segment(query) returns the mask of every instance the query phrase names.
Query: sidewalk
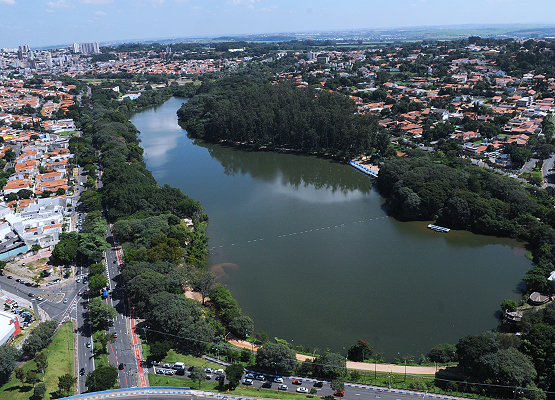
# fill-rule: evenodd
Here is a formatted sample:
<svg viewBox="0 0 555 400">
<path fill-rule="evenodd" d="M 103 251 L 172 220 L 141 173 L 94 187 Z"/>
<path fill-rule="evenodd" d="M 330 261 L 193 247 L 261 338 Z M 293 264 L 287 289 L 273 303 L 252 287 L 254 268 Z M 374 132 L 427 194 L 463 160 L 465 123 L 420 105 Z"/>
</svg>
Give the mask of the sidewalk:
<svg viewBox="0 0 555 400">
<path fill-rule="evenodd" d="M 395 373 L 405 373 L 405 367 L 407 374 L 416 375 L 433 375 L 438 371 L 446 367 L 411 366 L 392 364 L 379 364 L 347 361 L 345 366 L 349 369 L 368 371 L 390 372 Z M 249 342 L 240 340 L 229 340 L 228 342 L 236 346 L 256 351 L 259 346 L 253 345 Z M 315 357 L 297 353 L 295 358 L 299 361 L 312 361 Z"/>
</svg>

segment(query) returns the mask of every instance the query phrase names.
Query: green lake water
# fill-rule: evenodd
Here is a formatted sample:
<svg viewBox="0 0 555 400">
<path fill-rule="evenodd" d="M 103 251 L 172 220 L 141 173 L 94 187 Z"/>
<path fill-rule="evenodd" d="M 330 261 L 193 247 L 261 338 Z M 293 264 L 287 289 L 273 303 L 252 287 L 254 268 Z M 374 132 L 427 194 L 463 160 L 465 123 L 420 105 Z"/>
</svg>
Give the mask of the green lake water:
<svg viewBox="0 0 555 400">
<path fill-rule="evenodd" d="M 387 215 L 383 199 L 372 187 L 370 179 L 351 167 L 320 158 L 267 152 L 243 151 L 190 139 L 177 122 L 176 111 L 185 100 L 172 98 L 161 106 L 138 113 L 130 120 L 139 128 L 147 165 L 159 183 L 178 187 L 187 195 L 201 202 L 210 218 L 209 230 L 210 265 L 239 303 L 244 313 L 255 320 L 255 329 L 297 344 L 342 352 L 359 339 L 364 339 L 388 358 L 425 354 L 435 345 L 444 342 L 455 343 L 465 334 L 475 334 L 496 328 L 499 305 L 504 298 L 518 299 L 522 276 L 531 265 L 522 244 L 515 241 L 457 231 L 443 234 L 428 230 L 425 222 L 400 222 Z"/>
</svg>

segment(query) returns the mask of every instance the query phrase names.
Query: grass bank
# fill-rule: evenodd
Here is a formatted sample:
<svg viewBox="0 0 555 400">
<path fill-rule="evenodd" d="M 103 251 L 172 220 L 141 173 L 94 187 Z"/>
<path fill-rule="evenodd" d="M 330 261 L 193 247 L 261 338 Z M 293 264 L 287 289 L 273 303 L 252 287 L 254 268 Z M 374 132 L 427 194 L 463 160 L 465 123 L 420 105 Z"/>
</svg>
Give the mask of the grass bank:
<svg viewBox="0 0 555 400">
<path fill-rule="evenodd" d="M 74 372 L 73 353 L 74 355 L 72 323 L 68 322 L 63 325 L 53 338 L 52 342 L 44 351 L 47 357 L 48 363 L 44 376 L 44 381 L 48 391 L 43 399 L 48 400 L 52 397 L 49 394 L 57 390 L 58 376 L 68 373 L 73 376 Z M 19 380 L 15 378 L 15 374 L 12 374 L 10 380 L 0 388 L 0 398 L 3 400 L 25 400 L 30 399 L 33 395 L 33 386 L 28 384 L 24 384 Z M 37 367 L 34 360 L 30 360 L 21 366 L 25 372 L 32 370 L 36 371 Z"/>
</svg>

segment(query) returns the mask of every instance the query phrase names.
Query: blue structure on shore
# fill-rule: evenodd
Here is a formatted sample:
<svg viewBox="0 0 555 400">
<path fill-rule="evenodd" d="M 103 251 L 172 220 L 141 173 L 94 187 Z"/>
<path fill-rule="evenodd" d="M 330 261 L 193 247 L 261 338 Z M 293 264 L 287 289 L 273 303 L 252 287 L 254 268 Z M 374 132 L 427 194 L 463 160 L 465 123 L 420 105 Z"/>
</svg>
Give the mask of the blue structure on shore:
<svg viewBox="0 0 555 400">
<path fill-rule="evenodd" d="M 364 173 L 367 175 L 374 177 L 378 177 L 378 174 L 361 164 L 351 160 L 349 163 L 351 166 Z"/>
</svg>

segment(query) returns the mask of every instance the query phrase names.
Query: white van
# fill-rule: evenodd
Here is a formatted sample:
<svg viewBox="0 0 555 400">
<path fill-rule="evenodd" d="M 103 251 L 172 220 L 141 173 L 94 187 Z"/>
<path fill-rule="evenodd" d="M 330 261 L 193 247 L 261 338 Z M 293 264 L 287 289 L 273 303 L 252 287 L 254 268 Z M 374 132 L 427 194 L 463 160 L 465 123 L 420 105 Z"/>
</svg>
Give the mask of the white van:
<svg viewBox="0 0 555 400">
<path fill-rule="evenodd" d="M 181 362 L 178 362 L 174 363 L 174 364 L 172 368 L 178 370 L 184 370 L 185 368 L 185 364 Z"/>
</svg>

